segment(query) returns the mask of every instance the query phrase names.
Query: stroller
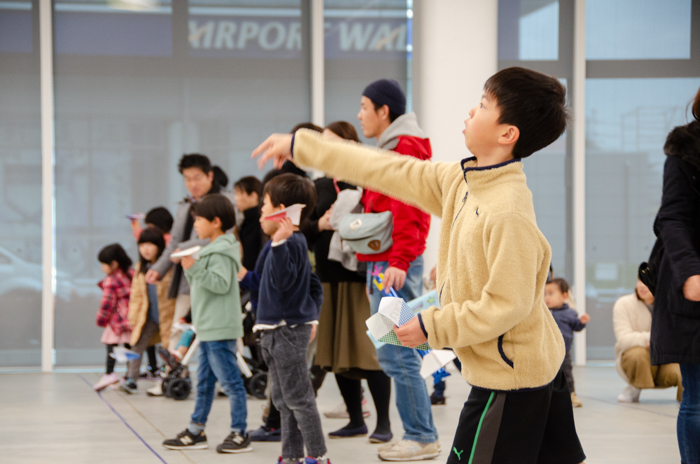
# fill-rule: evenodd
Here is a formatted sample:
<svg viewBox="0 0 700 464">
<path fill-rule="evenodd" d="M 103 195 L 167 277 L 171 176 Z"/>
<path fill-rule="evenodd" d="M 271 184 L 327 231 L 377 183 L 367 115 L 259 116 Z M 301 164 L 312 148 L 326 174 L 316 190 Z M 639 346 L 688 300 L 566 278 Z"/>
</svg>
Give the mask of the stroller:
<svg viewBox="0 0 700 464">
<path fill-rule="evenodd" d="M 188 397 L 192 389 L 192 385 L 188 366 L 199 344 L 199 340 L 195 334 L 194 338 L 182 360 L 178 361 L 166 348 L 159 347 L 158 352 L 169 368 L 169 372 L 163 381 L 162 386 L 163 395 L 179 401 L 184 400 Z M 242 344 L 239 340 L 239 348 L 236 352 L 237 364 L 241 372 L 247 392 L 258 399 L 266 399 L 265 392 L 267 386 L 267 373 L 256 359 L 247 358 L 242 356 L 240 348 Z"/>
</svg>

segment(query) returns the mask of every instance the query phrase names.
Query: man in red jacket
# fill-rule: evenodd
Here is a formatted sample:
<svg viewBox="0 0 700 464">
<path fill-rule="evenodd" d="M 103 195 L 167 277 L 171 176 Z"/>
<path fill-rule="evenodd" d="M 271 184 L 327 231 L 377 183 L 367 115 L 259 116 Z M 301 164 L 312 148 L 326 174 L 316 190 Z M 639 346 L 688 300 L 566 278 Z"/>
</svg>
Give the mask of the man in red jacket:
<svg viewBox="0 0 700 464">
<path fill-rule="evenodd" d="M 370 255 L 357 254 L 358 260 L 368 263 L 367 284 L 372 314 L 377 313 L 382 293 L 373 283 L 373 276 L 382 273 L 385 288 L 393 287 L 406 302 L 420 296 L 423 270 L 423 255 L 430 224 L 430 215 L 416 208 L 377 192 L 365 190 L 362 201 L 366 213 L 392 212 L 394 226 L 392 235 L 393 245 L 387 252 Z M 379 457 L 384 460 L 397 461 L 409 461 L 434 458 L 441 452 L 432 416 L 430 398 L 424 381 L 420 375 L 420 357 L 416 350 L 387 344 L 377 350 L 378 360 L 385 373 L 394 379 L 396 388 L 396 401 L 405 431 L 402 441 L 379 448 Z M 406 98 L 399 84 L 393 80 L 382 79 L 372 83 L 364 90 L 358 116 L 365 137 L 377 139 L 379 148 L 395 151 L 399 154 L 426 160 L 431 158 L 432 154 L 430 143 L 418 125 L 414 113 L 405 114 Z"/>
</svg>

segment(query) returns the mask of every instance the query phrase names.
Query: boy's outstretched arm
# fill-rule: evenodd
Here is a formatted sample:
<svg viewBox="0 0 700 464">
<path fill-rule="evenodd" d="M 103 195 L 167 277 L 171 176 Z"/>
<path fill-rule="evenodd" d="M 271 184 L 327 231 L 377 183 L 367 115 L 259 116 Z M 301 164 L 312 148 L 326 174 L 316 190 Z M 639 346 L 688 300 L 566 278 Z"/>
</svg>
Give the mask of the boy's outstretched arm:
<svg viewBox="0 0 700 464">
<path fill-rule="evenodd" d="M 395 153 L 367 147 L 353 142 L 341 141 L 327 141 L 315 132 L 301 129 L 293 135 L 285 134 L 273 134 L 253 152 L 253 157 L 260 157 L 259 166 L 272 159 L 276 167 L 291 159 L 299 165 L 320 169 L 329 175 L 360 186 L 367 187 L 416 206 L 434 215 L 441 216 L 442 210 L 443 181 L 447 179 L 450 169 L 454 169 L 454 163 L 434 163 Z"/>
<path fill-rule="evenodd" d="M 477 301 L 472 300 L 443 304 L 442 309 L 429 308 L 420 314 L 431 346 L 435 348 L 451 347 L 456 348 L 479 344 L 499 337 L 524 320 L 537 305 L 544 305 L 543 290 L 551 254 L 548 247 L 544 247 L 538 230 L 528 219 L 518 214 L 511 213 L 489 218 L 484 233 L 486 252 L 486 266 L 482 271 L 488 278 Z M 463 276 L 449 275 L 447 285 L 454 286 L 463 285 Z M 439 293 L 445 289 L 438 288 Z"/>
</svg>

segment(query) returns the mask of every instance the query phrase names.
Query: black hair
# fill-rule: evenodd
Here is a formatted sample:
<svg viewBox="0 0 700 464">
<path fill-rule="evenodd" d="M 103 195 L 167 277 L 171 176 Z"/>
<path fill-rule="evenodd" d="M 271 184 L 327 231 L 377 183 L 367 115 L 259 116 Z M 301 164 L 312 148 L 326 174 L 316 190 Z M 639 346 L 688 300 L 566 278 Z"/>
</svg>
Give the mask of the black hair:
<svg viewBox="0 0 700 464">
<path fill-rule="evenodd" d="M 556 284 L 562 294 L 567 293 L 568 293 L 570 289 L 569 285 L 564 278 L 555 278 L 548 281 L 547 280 L 547 284 Z"/>
<path fill-rule="evenodd" d="M 211 222 L 218 217 L 221 222 L 221 230 L 224 232 L 234 227 L 236 222 L 235 215 L 235 210 L 230 200 L 225 196 L 221 194 L 208 194 L 197 202 L 193 204 L 193 214 L 197 217 L 202 217 Z"/>
<path fill-rule="evenodd" d="M 515 126 L 519 129 L 519 137 L 513 148 L 513 157 L 524 158 L 556 141 L 565 130 L 569 117 L 566 105 L 566 88 L 555 78 L 532 70 L 519 67 L 511 67 L 502 70 L 490 77 L 485 83 L 484 90 L 487 97 L 495 99 L 495 103 L 500 112 L 498 124 L 507 124 Z"/>
<path fill-rule="evenodd" d="M 389 109 L 389 119 L 390 123 L 393 123 L 397 118 L 401 116 L 401 114 L 398 114 Z M 383 104 L 379 104 L 375 102 L 370 99 L 370 101 L 372 101 L 375 111 L 376 112 L 380 110 L 383 106 L 387 106 L 388 109 L 388 105 Z"/>
<path fill-rule="evenodd" d="M 221 189 L 225 189 L 229 183 L 229 179 L 226 173 L 218 166 L 216 165 L 211 168 L 214 174 L 214 178 L 213 182 L 219 185 Z"/>
<path fill-rule="evenodd" d="M 157 246 L 158 252 L 155 258 L 156 260 L 161 257 L 166 246 L 164 237 L 162 231 L 154 227 L 149 227 L 142 231 L 139 237 L 138 244 L 147 243 L 151 243 Z M 140 263 L 139 273 L 146 273 L 150 263 L 139 253 Z"/>
<path fill-rule="evenodd" d="M 267 183 L 274 178 L 284 173 L 281 170 L 274 168 L 272 169 L 266 173 L 261 182 L 261 188 L 263 192 Z"/>
<path fill-rule="evenodd" d="M 144 222 L 153 226 L 160 230 L 164 234 L 170 233 L 174 221 L 172 216 L 170 212 L 164 207 L 160 206 L 149 210 L 145 217 Z"/>
<path fill-rule="evenodd" d="M 98 253 L 98 261 L 101 263 L 106 264 L 111 266 L 112 262 L 117 262 L 119 267 L 130 280 L 129 270 L 132 265 L 132 261 L 129 257 L 126 252 L 120 244 L 115 243 L 106 246 Z"/>
<path fill-rule="evenodd" d="M 256 193 L 260 199 L 262 196 L 262 183 L 257 177 L 253 176 L 245 176 L 240 179 L 234 183 L 234 188 L 242 191 L 249 195 Z"/>
<path fill-rule="evenodd" d="M 301 222 L 309 217 L 314 209 L 317 199 L 317 195 L 315 186 L 311 180 L 305 177 L 300 176 L 293 174 L 288 173 L 278 175 L 265 184 L 263 194 L 269 195 L 271 204 L 276 207 L 283 203 L 287 207 L 297 204 L 302 204 L 306 205 L 301 214 Z"/>
<path fill-rule="evenodd" d="M 211 163 L 208 157 L 204 155 L 196 153 L 192 153 L 183 155 L 178 165 L 178 170 L 181 175 L 185 169 L 196 167 L 201 169 L 205 174 L 212 172 L 213 168 Z"/>
<path fill-rule="evenodd" d="M 305 122 L 307 123 L 301 123 L 294 126 L 290 132 L 292 134 L 296 132 L 298 130 L 303 128 L 313 130 L 317 132 L 322 133 L 324 129 L 310 122 Z"/>
</svg>

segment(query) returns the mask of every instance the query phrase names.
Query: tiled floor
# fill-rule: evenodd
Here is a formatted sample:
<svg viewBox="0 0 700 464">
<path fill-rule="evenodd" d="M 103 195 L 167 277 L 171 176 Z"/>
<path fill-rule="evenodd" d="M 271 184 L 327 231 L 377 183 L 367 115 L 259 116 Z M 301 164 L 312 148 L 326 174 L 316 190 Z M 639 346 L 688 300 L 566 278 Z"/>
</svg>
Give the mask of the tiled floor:
<svg viewBox="0 0 700 464">
<path fill-rule="evenodd" d="M 0 463 L 129 463 L 179 464 L 184 463 L 276 463 L 280 450 L 278 443 L 255 444 L 254 452 L 236 456 L 215 454 L 215 445 L 227 434 L 228 402 L 223 398 L 215 400 L 208 426 L 210 450 L 179 452 L 162 449 L 161 443 L 164 438 L 173 436 L 185 427 L 193 408 L 193 398 L 180 402 L 162 398 L 149 398 L 144 393 L 150 382 L 142 381 L 142 391 L 131 397 L 108 389 L 100 398 L 89 386 L 100 377 L 98 373 L 64 374 L 0 374 Z M 663 464 L 680 462 L 675 435 L 675 424 L 678 407 L 674 390 L 643 391 L 641 404 L 621 405 L 615 399 L 624 386 L 613 367 L 588 367 L 575 369 L 577 391 L 585 406 L 575 411 L 578 431 L 588 457 L 587 464 Z M 461 407 L 470 389 L 460 377 L 454 375 L 448 379 L 448 405 L 434 407 L 433 412 L 444 449 L 449 448 Z M 376 445 L 370 445 L 365 438 L 328 441 L 329 455 L 334 464 L 377 462 Z M 341 401 L 334 379 L 329 376 L 319 394 L 318 403 L 321 411 L 333 408 Z M 248 400 L 249 428 L 260 426 L 261 400 Z M 343 421 L 323 418 L 324 431 L 328 432 L 345 425 Z M 396 409 L 392 407 L 393 432 L 399 436 L 402 430 Z M 447 450 L 443 455 L 433 462 L 446 462 Z M 371 416 L 367 426 L 375 425 Z"/>
</svg>

